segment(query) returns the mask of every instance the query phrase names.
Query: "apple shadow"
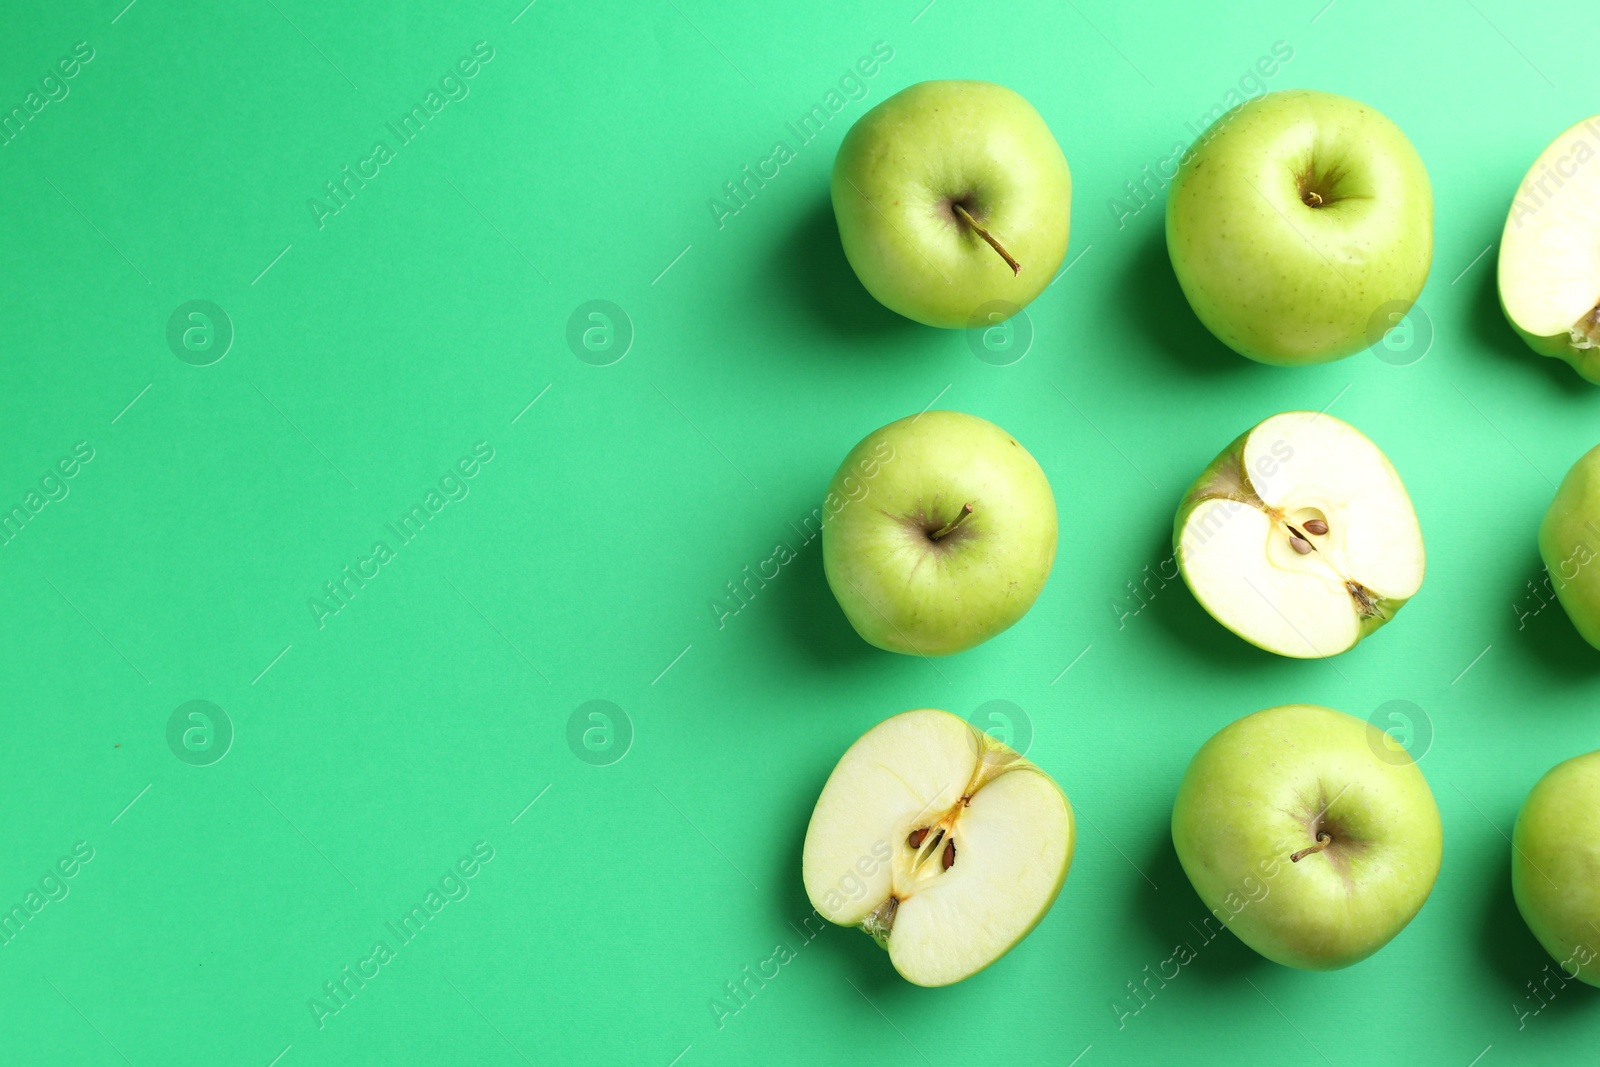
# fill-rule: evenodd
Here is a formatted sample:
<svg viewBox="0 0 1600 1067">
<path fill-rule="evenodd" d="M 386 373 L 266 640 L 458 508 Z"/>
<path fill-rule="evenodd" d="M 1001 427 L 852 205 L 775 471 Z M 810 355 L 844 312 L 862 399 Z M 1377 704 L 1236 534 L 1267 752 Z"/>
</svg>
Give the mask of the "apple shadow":
<svg viewBox="0 0 1600 1067">
<path fill-rule="evenodd" d="M 1179 946 L 1186 946 L 1195 958 L 1182 968 L 1226 979 L 1247 975 L 1273 965 L 1269 961 L 1244 944 L 1212 914 L 1195 891 L 1182 867 L 1169 834 L 1164 833 L 1146 859 L 1143 872 L 1146 876 L 1138 881 L 1135 905 L 1145 925 L 1155 933 L 1159 942 L 1174 954 Z M 1152 960 L 1151 974 L 1158 972 Z"/>
<path fill-rule="evenodd" d="M 1184 367 L 1208 372 L 1245 373 L 1254 368 L 1254 363 L 1234 352 L 1215 337 L 1195 315 L 1175 275 L 1168 253 L 1164 226 L 1142 237 L 1121 285 L 1115 289 L 1124 306 L 1120 318 L 1140 334 L 1149 347 L 1159 350 L 1171 361 Z"/>
<path fill-rule="evenodd" d="M 1497 366 L 1502 359 L 1509 365 L 1533 365 L 1550 380 L 1557 390 L 1571 397 L 1591 396 L 1597 387 L 1583 379 L 1565 360 L 1543 356 L 1530 348 L 1507 320 L 1500 302 L 1496 264 L 1491 262 L 1488 270 L 1481 271 L 1475 287 L 1476 299 L 1470 303 L 1470 323 L 1475 340 L 1495 354 Z"/>
<path fill-rule="evenodd" d="M 1576 683 L 1592 680 L 1600 669 L 1600 652 L 1589 645 L 1575 627 L 1551 589 L 1543 585 L 1544 566 L 1541 556 L 1534 550 L 1525 569 L 1526 574 L 1540 576 L 1532 591 L 1525 582 L 1513 591 L 1510 603 L 1515 605 L 1514 612 L 1534 612 L 1522 617 L 1522 628 L 1510 630 L 1506 641 L 1516 653 L 1537 659 L 1547 677 L 1553 674 L 1562 682 Z"/>
<path fill-rule="evenodd" d="M 1163 531 L 1150 558 L 1161 560 L 1153 575 L 1149 572 L 1144 576 L 1147 582 L 1165 582 L 1154 589 L 1139 614 L 1124 620 L 1125 626 L 1134 626 L 1147 615 L 1179 644 L 1203 662 L 1216 665 L 1219 670 L 1260 670 L 1272 667 L 1277 657 L 1237 636 L 1210 616 L 1195 598 L 1180 574 L 1175 572 L 1174 553 L 1170 535 Z M 1148 594 L 1153 588 L 1147 585 L 1142 592 Z"/>
<path fill-rule="evenodd" d="M 808 325 L 825 331 L 840 344 L 831 350 L 857 356 L 863 349 L 878 350 L 885 341 L 904 342 L 920 332 L 932 330 L 884 307 L 862 285 L 843 250 L 831 201 L 825 194 L 808 207 L 780 245 L 777 256 L 769 263 L 769 276 L 761 279 L 760 300 L 793 300 L 795 313 Z"/>
<path fill-rule="evenodd" d="M 1503 854 L 1496 850 L 1492 871 L 1481 871 L 1477 883 L 1492 887 L 1485 900 L 1481 928 L 1482 948 L 1493 969 L 1514 998 L 1527 991 L 1524 983 L 1537 979 L 1546 963 L 1554 963 L 1523 920 L 1513 894 L 1509 849 Z"/>
<path fill-rule="evenodd" d="M 782 618 L 791 638 L 785 644 L 807 658 L 807 669 L 832 668 L 858 663 L 874 656 L 889 655 L 870 645 L 856 633 L 833 594 L 824 573 L 821 540 L 820 534 L 798 549 L 796 556 L 765 591 L 773 600 L 773 608 Z"/>
<path fill-rule="evenodd" d="M 1504 983 L 1513 1014 L 1519 1017 L 1519 1029 L 1541 1026 L 1591 1025 L 1599 990 L 1569 976 L 1559 961 L 1547 953 L 1523 920 L 1514 898 L 1509 857 L 1503 856 L 1495 872 L 1483 880 L 1492 884 L 1492 892 L 1487 899 L 1481 927 L 1483 949 L 1497 975 Z"/>
</svg>

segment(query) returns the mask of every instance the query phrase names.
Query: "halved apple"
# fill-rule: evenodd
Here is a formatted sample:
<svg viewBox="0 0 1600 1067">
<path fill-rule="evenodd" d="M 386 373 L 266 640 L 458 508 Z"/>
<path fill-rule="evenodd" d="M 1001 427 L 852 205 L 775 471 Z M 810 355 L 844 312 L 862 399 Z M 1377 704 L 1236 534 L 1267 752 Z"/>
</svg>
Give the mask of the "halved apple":
<svg viewBox="0 0 1600 1067">
<path fill-rule="evenodd" d="M 1417 517 L 1401 480 L 1383 453 L 1357 429 L 1332 416 L 1315 412 L 1287 412 L 1263 421 L 1230 444 L 1187 491 L 1175 519 L 1174 542 L 1179 568 L 1197 599 L 1214 618 L 1244 639 L 1276 654 L 1300 658 L 1319 658 L 1342 653 L 1387 622 L 1418 589 L 1424 576 L 1425 554 Z"/>
<path fill-rule="evenodd" d="M 1569 361 L 1582 377 L 1600 384 L 1600 160 L 1600 116 L 1592 117 L 1566 130 L 1539 156 L 1519 187 L 1503 231 L 1498 264 L 1498 285 L 1503 310 L 1512 325 L 1535 352 Z"/>
<path fill-rule="evenodd" d="M 1022 940 L 1049 910 L 1066 878 L 1076 843 L 1071 804 L 1051 777 L 1015 751 L 946 711 L 926 709 L 901 713 L 873 727 L 846 751 L 825 785 L 810 820 L 803 851 L 803 880 L 812 905 L 821 916 L 839 925 L 860 927 L 886 949 L 897 972 L 919 986 L 940 986 L 959 981 L 988 966 Z"/>
</svg>

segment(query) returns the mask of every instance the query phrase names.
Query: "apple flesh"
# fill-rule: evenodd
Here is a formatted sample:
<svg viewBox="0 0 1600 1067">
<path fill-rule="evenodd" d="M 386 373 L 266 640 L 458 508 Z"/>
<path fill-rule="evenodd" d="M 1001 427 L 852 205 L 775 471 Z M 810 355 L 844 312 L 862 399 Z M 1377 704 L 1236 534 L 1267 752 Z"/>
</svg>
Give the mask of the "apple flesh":
<svg viewBox="0 0 1600 1067">
<path fill-rule="evenodd" d="M 1034 458 L 1001 428 L 978 417 L 957 412 L 931 411 L 892 423 L 865 437 L 847 456 L 830 483 L 822 528 L 823 562 L 828 583 L 853 627 L 867 642 L 889 651 L 926 656 L 947 655 L 970 648 L 1009 628 L 1023 616 L 1039 595 L 1051 570 L 1057 542 L 1057 512 L 1048 481 Z"/>
<path fill-rule="evenodd" d="M 845 752 L 824 786 L 807 828 L 802 861 L 804 885 L 814 909 L 833 924 L 859 927 L 888 951 L 892 965 L 907 980 L 922 987 L 948 985 L 987 967 L 1024 938 L 1050 909 L 1067 875 L 1076 845 L 1072 806 L 1052 778 L 1018 753 L 948 712 L 926 709 L 901 713 L 873 727 Z"/>
<path fill-rule="evenodd" d="M 1314 364 L 1343 358 L 1372 345 L 1407 312 L 1426 282 L 1432 254 L 1432 197 L 1427 172 L 1416 150 L 1393 122 L 1369 106 L 1336 94 L 1288 89 L 1252 99 L 1217 120 L 1184 156 L 1168 193 L 1166 227 L 1169 254 L 1180 285 L 1199 319 L 1219 340 L 1247 358 L 1276 365 Z"/>
<path fill-rule="evenodd" d="M 1416 763 L 1386 744 L 1382 730 L 1358 718 L 1316 705 L 1288 705 L 1257 712 L 1224 728 L 1202 746 L 1183 776 L 1172 816 L 1172 835 L 1178 858 L 1201 900 L 1240 940 L 1268 959 L 1295 968 L 1325 970 L 1349 966 L 1379 950 L 1407 925 L 1426 901 L 1441 865 L 1441 821 L 1431 792 Z"/>
<path fill-rule="evenodd" d="M 1054 277 L 1067 249 L 1070 218 L 1071 178 L 1066 159 L 1042 117 L 1023 97 L 1004 87 L 983 81 L 928 81 L 904 89 L 867 112 L 844 136 L 832 172 L 831 195 L 845 255 L 865 288 L 886 307 L 918 322 L 944 328 L 965 328 L 1000 320 L 988 312 L 1003 305 L 1005 318 L 1034 299 Z"/>
<path fill-rule="evenodd" d="M 1584 379 L 1600 384 L 1600 162 L 1600 116 L 1594 116 L 1568 129 L 1540 154 L 1518 188 L 1503 231 L 1498 264 L 1499 295 L 1506 318 L 1535 352 L 1568 361 Z"/>
<path fill-rule="evenodd" d="M 1522 916 L 1537 939 L 1566 972 L 1593 986 L 1600 986 L 1600 751 L 1566 760 L 1545 774 L 1530 792 L 1518 816 L 1513 835 L 1512 870 L 1513 893 Z"/>
<path fill-rule="evenodd" d="M 1355 428 L 1331 415 L 1290 411 L 1263 421 L 1230 444 L 1191 486 L 1180 505 L 1174 525 L 1175 551 L 1181 574 L 1201 605 L 1224 626 L 1262 649 L 1293 658 L 1319 658 L 1342 653 L 1389 621 L 1422 584 L 1426 555 L 1417 517 L 1401 480 L 1382 452 Z"/>
<path fill-rule="evenodd" d="M 1539 535 L 1540 553 L 1558 599 L 1579 633 L 1593 646 L 1600 649 L 1600 562 L 1595 558 L 1600 552 L 1600 447 L 1596 447 L 1579 459 L 1563 478 L 1541 524 Z"/>
</svg>

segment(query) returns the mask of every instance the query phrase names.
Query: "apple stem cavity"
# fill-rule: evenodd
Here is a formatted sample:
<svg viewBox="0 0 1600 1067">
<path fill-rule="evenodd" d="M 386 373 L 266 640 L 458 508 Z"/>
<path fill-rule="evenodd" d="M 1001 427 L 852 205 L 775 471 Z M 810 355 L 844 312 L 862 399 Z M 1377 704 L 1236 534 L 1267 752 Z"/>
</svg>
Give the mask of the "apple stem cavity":
<svg viewBox="0 0 1600 1067">
<path fill-rule="evenodd" d="M 1372 592 L 1358 582 L 1347 580 L 1345 584 L 1347 590 L 1355 602 L 1358 610 L 1365 617 L 1383 617 L 1382 610 Z"/>
<path fill-rule="evenodd" d="M 996 251 L 1013 271 L 1013 277 L 1019 275 L 1022 267 L 1009 253 L 992 234 L 976 221 L 963 204 L 954 201 L 951 206 L 953 212 Z"/>
<path fill-rule="evenodd" d="M 1296 863 L 1308 855 L 1321 852 L 1329 846 L 1333 841 L 1332 835 L 1325 831 L 1319 831 L 1316 835 L 1316 843 L 1294 853 L 1290 857 L 1291 862 Z"/>
<path fill-rule="evenodd" d="M 896 896 L 891 895 L 862 921 L 861 927 L 881 947 L 887 950 L 899 902 Z"/>
<path fill-rule="evenodd" d="M 931 541 L 938 541 L 956 530 L 963 521 L 973 513 L 973 506 L 970 502 L 964 504 L 958 514 L 941 528 L 928 535 Z"/>
<path fill-rule="evenodd" d="M 1570 342 L 1573 348 L 1582 350 L 1600 347 L 1600 302 L 1570 328 Z"/>
</svg>

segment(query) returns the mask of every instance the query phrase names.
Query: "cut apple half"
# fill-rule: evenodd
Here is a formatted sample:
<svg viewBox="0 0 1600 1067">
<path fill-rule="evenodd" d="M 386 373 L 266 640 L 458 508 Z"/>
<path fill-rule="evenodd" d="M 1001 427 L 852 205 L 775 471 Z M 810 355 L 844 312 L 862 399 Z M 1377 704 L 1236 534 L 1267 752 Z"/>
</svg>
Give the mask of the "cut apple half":
<svg viewBox="0 0 1600 1067">
<path fill-rule="evenodd" d="M 1344 652 L 1391 619 L 1421 585 L 1426 556 L 1417 516 L 1400 478 L 1383 453 L 1359 431 L 1335 417 L 1315 412 L 1288 412 L 1268 418 L 1233 442 L 1206 470 L 1185 495 L 1174 525 L 1176 560 L 1188 586 L 1205 609 L 1228 629 L 1268 651 L 1295 658 L 1320 658 Z"/>
<path fill-rule="evenodd" d="M 845 752 L 825 785 L 810 820 L 803 851 L 803 880 L 817 914 L 838 925 L 860 927 L 888 951 L 892 965 L 906 980 L 921 986 L 949 985 L 987 967 L 1024 938 L 1049 910 L 1067 875 L 1076 844 L 1071 804 L 1051 777 L 1015 751 L 946 711 L 927 709 L 901 713 L 873 727 Z"/>
<path fill-rule="evenodd" d="M 1600 115 L 1565 130 L 1537 159 L 1519 187 L 1503 232 L 1498 265 L 1498 286 L 1503 310 L 1512 325 L 1535 352 L 1567 360 L 1584 378 L 1600 384 L 1600 158 Z"/>
</svg>

